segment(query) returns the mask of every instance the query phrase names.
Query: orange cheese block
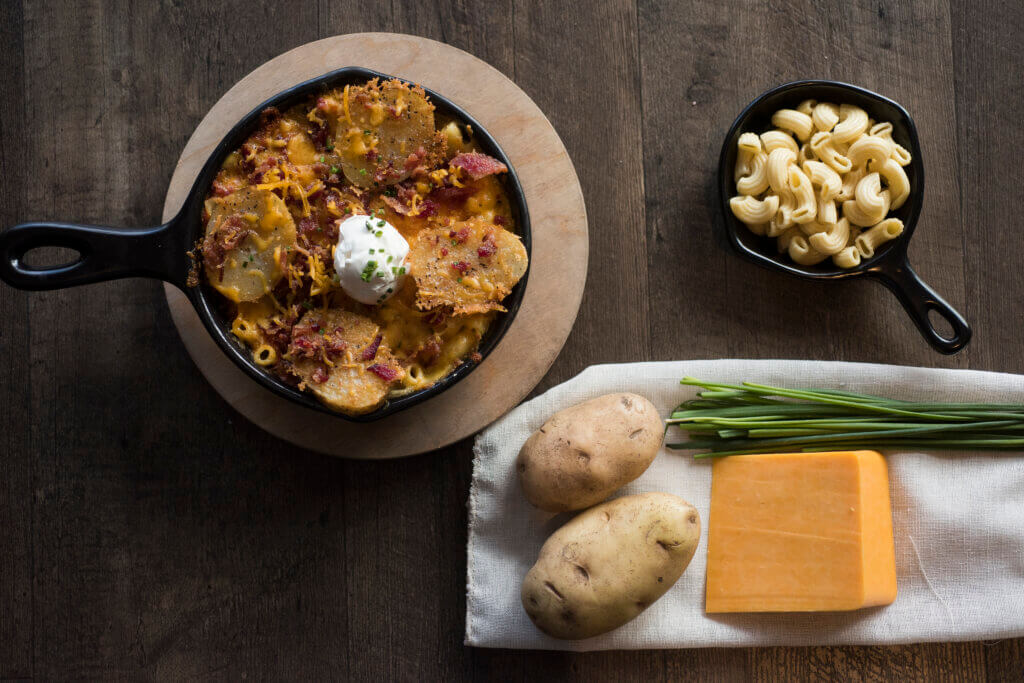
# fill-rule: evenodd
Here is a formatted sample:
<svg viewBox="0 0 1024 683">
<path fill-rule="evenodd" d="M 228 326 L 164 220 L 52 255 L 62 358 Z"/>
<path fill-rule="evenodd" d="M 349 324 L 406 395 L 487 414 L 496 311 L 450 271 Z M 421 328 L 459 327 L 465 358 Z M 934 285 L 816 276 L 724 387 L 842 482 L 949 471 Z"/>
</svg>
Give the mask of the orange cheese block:
<svg viewBox="0 0 1024 683">
<path fill-rule="evenodd" d="M 739 612 L 838 611 L 890 604 L 897 594 L 895 559 L 887 465 L 882 455 L 873 451 L 779 454 L 729 456 L 718 459 L 713 463 L 705 610 L 710 613 Z"/>
</svg>

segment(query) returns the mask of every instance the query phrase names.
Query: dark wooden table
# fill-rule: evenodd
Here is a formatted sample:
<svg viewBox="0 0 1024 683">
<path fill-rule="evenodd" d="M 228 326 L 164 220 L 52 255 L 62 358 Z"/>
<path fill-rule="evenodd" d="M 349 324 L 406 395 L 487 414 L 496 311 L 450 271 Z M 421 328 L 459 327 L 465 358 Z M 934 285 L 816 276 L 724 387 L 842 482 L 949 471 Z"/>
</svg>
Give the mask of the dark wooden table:
<svg viewBox="0 0 1024 683">
<path fill-rule="evenodd" d="M 1020 223 L 1024 6 L 1016 0 L 822 3 L 779 0 L 760 7 L 739 0 L 672 3 L 397 2 L 130 2 L 6 0 L 0 6 L 0 224 L 54 218 L 121 225 L 156 224 L 175 160 L 198 120 L 232 83 L 264 61 L 296 45 L 337 33 L 379 30 L 421 34 L 467 49 L 509 75 L 537 101 L 562 135 L 582 179 L 592 226 L 589 285 L 574 332 L 538 392 L 598 362 L 734 356 L 833 359 L 1024 372 L 1024 235 Z M 881 647 L 739 649 L 573 654 L 474 650 L 462 646 L 470 441 L 425 456 L 392 462 L 345 462 L 302 451 L 266 435 L 231 410 L 199 375 L 178 338 L 157 282 L 132 280 L 36 295 L 0 288 L 0 677 L 366 679 L 532 679 L 547 675 L 583 680 L 752 679 L 756 678 L 1015 679 L 1024 671 L 1024 641 Z M 924 214 L 910 251 L 919 272 L 969 318 L 975 339 L 958 357 L 941 357 L 928 348 L 888 292 L 870 283 L 812 286 L 748 265 L 718 247 L 712 236 L 712 180 L 723 133 L 741 106 L 769 86 L 802 77 L 838 78 L 875 89 L 902 102 L 918 120 L 929 175 Z"/>
</svg>

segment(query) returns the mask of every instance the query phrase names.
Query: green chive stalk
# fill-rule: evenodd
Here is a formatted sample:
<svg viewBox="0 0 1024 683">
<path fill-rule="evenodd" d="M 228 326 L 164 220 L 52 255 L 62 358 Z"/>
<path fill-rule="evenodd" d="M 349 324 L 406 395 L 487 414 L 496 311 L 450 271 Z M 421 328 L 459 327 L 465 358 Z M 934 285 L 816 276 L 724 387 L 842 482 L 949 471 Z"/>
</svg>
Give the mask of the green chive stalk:
<svg viewBox="0 0 1024 683">
<path fill-rule="evenodd" d="M 694 456 L 700 458 L 773 452 L 847 450 L 859 448 L 915 449 L 1024 450 L 1024 404 L 983 403 L 935 403 L 899 400 L 852 392 L 823 389 L 790 389 L 747 382 L 738 385 L 708 382 L 686 377 L 680 384 L 701 387 L 697 398 L 680 404 L 665 422 L 686 432 L 690 439 L 667 444 L 669 448 L 685 450 L 707 450 Z"/>
</svg>

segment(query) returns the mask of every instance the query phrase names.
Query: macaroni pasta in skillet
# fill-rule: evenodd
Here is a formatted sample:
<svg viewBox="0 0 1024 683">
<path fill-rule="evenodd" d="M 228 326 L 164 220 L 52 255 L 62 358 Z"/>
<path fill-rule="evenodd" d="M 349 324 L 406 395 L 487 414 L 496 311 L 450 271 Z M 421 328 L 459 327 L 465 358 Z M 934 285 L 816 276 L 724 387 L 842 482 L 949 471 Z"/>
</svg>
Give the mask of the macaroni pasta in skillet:
<svg viewBox="0 0 1024 683">
<path fill-rule="evenodd" d="M 507 166 L 475 149 L 471 131 L 453 122 L 435 122 L 434 108 L 423 90 L 400 81 L 373 81 L 330 91 L 286 111 L 265 110 L 258 130 L 227 158 L 214 181 L 204 206 L 205 237 L 200 245 L 203 278 L 225 298 L 234 336 L 251 350 L 254 362 L 342 413 L 357 414 L 373 411 L 390 398 L 429 387 L 468 360 L 478 360 L 477 347 L 505 298 L 527 270 L 527 253 L 518 236 L 501 177 Z"/>
</svg>

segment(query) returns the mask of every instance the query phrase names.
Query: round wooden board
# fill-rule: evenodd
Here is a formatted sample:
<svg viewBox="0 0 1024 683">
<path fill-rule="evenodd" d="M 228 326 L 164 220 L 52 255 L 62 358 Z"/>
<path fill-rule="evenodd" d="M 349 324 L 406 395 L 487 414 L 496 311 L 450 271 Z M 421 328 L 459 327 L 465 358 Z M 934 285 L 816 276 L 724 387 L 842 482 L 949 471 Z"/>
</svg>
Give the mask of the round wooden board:
<svg viewBox="0 0 1024 683">
<path fill-rule="evenodd" d="M 235 122 L 265 99 L 293 85 L 341 67 L 361 66 L 410 80 L 443 94 L 466 110 L 490 132 L 508 155 L 524 188 L 531 221 L 533 242 L 529 280 L 519 313 L 499 345 L 470 376 L 431 400 L 373 423 L 352 423 L 293 404 L 248 379 L 215 345 L 186 297 L 172 285 L 165 286 L 167 300 L 176 326 L 194 362 L 214 388 L 240 413 L 268 432 L 302 447 L 334 456 L 375 459 L 407 456 L 440 448 L 474 434 L 518 404 L 543 377 L 564 344 L 577 315 L 586 278 L 588 237 L 584 200 L 575 170 L 557 133 L 536 104 L 510 80 L 488 64 L 455 47 L 419 37 L 381 32 L 336 36 L 300 46 L 264 64 L 239 81 L 213 106 L 187 143 L 170 182 L 163 213 L 165 222 L 177 213 L 207 157 Z"/>
</svg>

